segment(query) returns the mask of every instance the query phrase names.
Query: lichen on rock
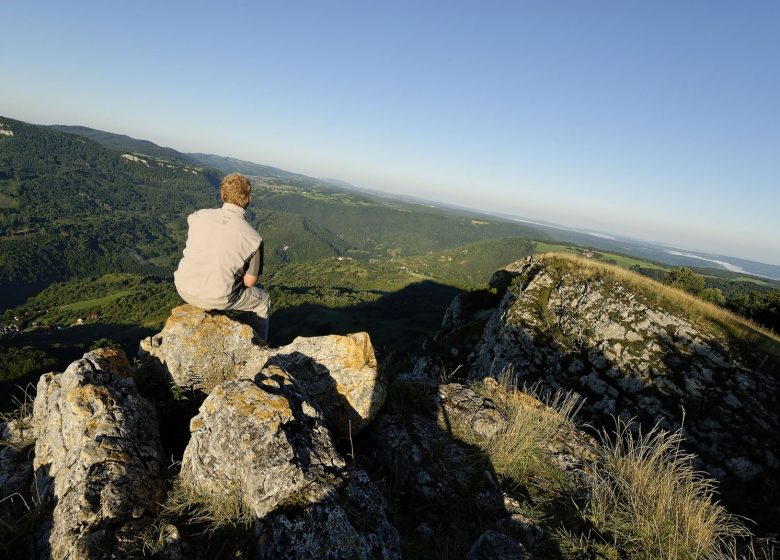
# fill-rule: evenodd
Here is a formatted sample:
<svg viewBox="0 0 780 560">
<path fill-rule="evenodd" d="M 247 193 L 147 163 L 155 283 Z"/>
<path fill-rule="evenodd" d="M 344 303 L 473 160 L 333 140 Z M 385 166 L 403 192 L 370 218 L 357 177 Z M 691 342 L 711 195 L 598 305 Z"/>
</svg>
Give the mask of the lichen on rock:
<svg viewBox="0 0 780 560">
<path fill-rule="evenodd" d="M 190 491 L 222 500 L 226 494 L 234 494 L 258 521 L 258 554 L 260 558 L 401 558 L 398 534 L 386 518 L 383 498 L 364 473 L 349 467 L 336 449 L 319 411 L 289 374 L 277 366 L 271 365 L 262 370 L 253 380 L 241 379 L 225 382 L 214 388 L 191 423 L 192 437 L 182 460 L 181 481 Z"/>
<path fill-rule="evenodd" d="M 162 496 L 161 450 L 156 413 L 153 407 L 137 390 L 130 365 L 122 352 L 111 349 L 100 349 L 86 354 L 60 374 L 46 374 L 39 379 L 34 405 L 33 424 L 36 436 L 34 468 L 40 491 L 53 495 L 56 501 L 49 532 L 45 526 L 41 538 L 49 548 L 52 558 L 90 559 L 131 557 L 139 533 L 152 521 Z"/>
<path fill-rule="evenodd" d="M 161 333 L 141 341 L 140 355 L 145 366 L 162 373 L 178 386 L 195 390 L 207 395 L 220 383 L 240 378 L 254 378 L 266 365 L 275 365 L 291 376 L 322 410 L 329 426 L 342 436 L 356 435 L 374 418 L 386 398 L 386 382 L 378 366 L 369 335 L 364 332 L 350 334 L 296 338 L 291 344 L 277 348 L 269 348 L 255 339 L 251 328 L 220 313 L 207 312 L 189 305 L 175 308 Z"/>
</svg>

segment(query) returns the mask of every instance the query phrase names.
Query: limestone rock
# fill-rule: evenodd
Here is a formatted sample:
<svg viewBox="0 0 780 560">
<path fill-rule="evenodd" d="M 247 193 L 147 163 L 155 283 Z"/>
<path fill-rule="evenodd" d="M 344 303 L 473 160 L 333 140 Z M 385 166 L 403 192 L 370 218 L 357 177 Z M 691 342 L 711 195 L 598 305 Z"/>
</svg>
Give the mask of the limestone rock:
<svg viewBox="0 0 780 560">
<path fill-rule="evenodd" d="M 358 434 L 374 418 L 386 399 L 387 389 L 385 381 L 379 370 L 369 336 L 365 331 L 344 336 L 336 335 L 313 337 L 298 337 L 289 345 L 268 351 L 269 356 L 266 364 L 278 366 L 288 372 L 303 389 L 319 406 L 325 415 L 328 425 L 341 435 Z"/>
<path fill-rule="evenodd" d="M 240 378 L 252 378 L 267 365 L 274 365 L 288 373 L 321 408 L 330 427 L 343 436 L 356 435 L 371 421 L 383 404 L 386 396 L 386 384 L 380 372 L 368 333 L 296 338 L 290 345 L 272 349 L 257 343 L 250 327 L 219 313 L 209 313 L 188 304 L 174 309 L 161 333 L 141 341 L 140 355 L 145 365 L 157 369 L 179 386 L 194 389 L 205 394 L 224 381 Z"/>
<path fill-rule="evenodd" d="M 254 380 L 242 379 L 225 382 L 214 388 L 191 423 L 191 440 L 184 453 L 181 472 L 182 481 L 186 487 L 198 493 L 219 497 L 235 495 L 258 520 L 259 534 L 258 555 L 262 558 L 401 558 L 398 534 L 385 517 L 383 500 L 364 473 L 349 468 L 336 450 L 320 413 L 289 374 L 278 366 L 270 365 L 258 374 Z"/>
<path fill-rule="evenodd" d="M 208 312 L 186 304 L 173 309 L 161 332 L 141 341 L 139 353 L 143 363 L 148 367 L 157 368 L 179 386 L 207 393 L 216 385 L 226 380 L 235 379 L 247 368 L 259 370 L 257 361 L 263 358 L 255 341 L 255 335 L 250 326 L 233 320 L 221 313 Z"/>
<path fill-rule="evenodd" d="M 438 391 L 439 415 L 442 424 L 449 425 L 456 421 L 467 427 L 473 432 L 484 438 L 488 438 L 494 435 L 506 422 L 504 415 L 498 410 L 493 402 L 481 396 L 471 389 L 458 383 L 442 385 Z"/>
<path fill-rule="evenodd" d="M 758 515 L 773 508 L 780 496 L 777 468 L 770 459 L 780 454 L 780 415 L 776 403 L 780 397 L 780 385 L 775 374 L 777 362 L 716 322 L 694 314 L 639 282 L 634 285 L 608 273 L 589 274 L 575 263 L 552 256 L 536 257 L 515 262 L 506 269 L 517 271 L 464 364 L 471 379 L 495 378 L 506 372 L 515 376 L 519 384 L 538 384 L 544 390 L 576 391 L 585 398 L 581 419 L 598 427 L 613 427 L 613 415 L 636 419 L 646 431 L 656 424 L 673 431 L 684 425 L 696 428 L 709 426 L 684 442 L 686 450 L 700 457 L 696 466 L 716 476 L 744 502 L 746 515 Z M 746 434 L 761 443 L 752 444 Z"/>
<path fill-rule="evenodd" d="M 248 379 L 233 380 L 218 385 L 204 401 L 197 416 L 190 421 L 191 439 L 183 455 L 181 477 L 187 486 L 215 496 L 231 493 L 240 496 L 255 516 L 261 518 L 276 508 L 288 504 L 316 502 L 324 497 L 331 488 L 317 482 L 328 478 L 326 473 L 343 469 L 346 464 L 335 449 L 330 435 L 318 411 L 307 402 L 305 396 L 285 372 L 272 366 L 259 375 L 257 383 Z"/>
<path fill-rule="evenodd" d="M 530 560 L 530 557 L 525 550 L 523 546 L 505 535 L 492 530 L 488 530 L 476 541 L 466 556 L 466 560 Z"/>
<path fill-rule="evenodd" d="M 282 511 L 261 522 L 258 543 L 258 559 L 263 560 L 274 560 L 280 558 L 295 560 L 306 560 L 314 558 L 330 559 L 381 560 L 400 559 L 400 540 L 394 527 L 386 520 L 384 500 L 365 473 L 355 470 L 346 471 L 343 484 L 336 494 L 321 502 L 302 509 Z"/>
<path fill-rule="evenodd" d="M 150 521 L 162 492 L 160 440 L 155 409 L 138 393 L 129 363 L 120 350 L 100 349 L 86 354 L 60 374 L 46 374 L 39 380 L 34 404 L 33 425 L 37 437 L 34 464 L 40 487 L 53 494 L 56 500 L 49 536 L 41 535 L 43 542 L 48 541 L 52 558 L 86 559 L 107 558 L 127 558 L 139 533 Z"/>
</svg>

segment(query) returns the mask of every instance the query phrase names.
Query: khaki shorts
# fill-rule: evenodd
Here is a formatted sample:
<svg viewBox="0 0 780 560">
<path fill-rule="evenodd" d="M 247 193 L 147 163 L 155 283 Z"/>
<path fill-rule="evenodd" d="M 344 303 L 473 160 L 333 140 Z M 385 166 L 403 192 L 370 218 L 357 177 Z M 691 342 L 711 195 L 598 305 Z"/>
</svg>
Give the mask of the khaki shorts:
<svg viewBox="0 0 780 560">
<path fill-rule="evenodd" d="M 232 301 L 226 302 L 222 302 L 208 301 L 179 292 L 179 294 L 187 303 L 206 310 L 226 310 L 245 311 L 252 312 L 263 318 L 268 318 L 270 310 L 270 295 L 264 290 L 257 287 L 252 287 L 240 290 L 237 298 Z"/>
<path fill-rule="evenodd" d="M 227 310 L 246 311 L 251 311 L 263 318 L 268 318 L 270 310 L 270 295 L 264 290 L 257 287 L 252 287 L 241 290 L 237 299 L 227 304 L 223 309 Z"/>
</svg>

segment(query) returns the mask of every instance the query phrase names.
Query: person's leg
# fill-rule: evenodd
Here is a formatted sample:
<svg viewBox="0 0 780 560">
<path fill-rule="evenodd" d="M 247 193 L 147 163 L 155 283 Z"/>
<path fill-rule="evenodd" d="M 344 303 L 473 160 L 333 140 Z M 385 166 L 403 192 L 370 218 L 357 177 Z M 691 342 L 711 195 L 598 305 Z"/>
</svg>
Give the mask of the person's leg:
<svg viewBox="0 0 780 560">
<path fill-rule="evenodd" d="M 248 312 L 247 322 L 261 339 L 267 342 L 268 338 L 268 328 L 270 309 L 270 298 L 268 293 L 263 289 L 256 287 L 244 289 L 239 295 L 238 299 L 230 304 L 228 310 L 244 311 Z"/>
</svg>

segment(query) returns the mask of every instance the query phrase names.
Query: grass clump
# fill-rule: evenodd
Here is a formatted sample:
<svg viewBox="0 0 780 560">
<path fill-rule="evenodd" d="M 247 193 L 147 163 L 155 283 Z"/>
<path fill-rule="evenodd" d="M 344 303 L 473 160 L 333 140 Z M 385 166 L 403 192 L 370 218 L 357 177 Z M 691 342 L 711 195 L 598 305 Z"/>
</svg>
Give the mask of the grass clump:
<svg viewBox="0 0 780 560">
<path fill-rule="evenodd" d="M 656 427 L 646 434 L 634 433 L 628 424 L 617 419 L 614 439 L 602 431 L 602 444 L 595 449 L 596 458 L 589 476 L 589 498 L 580 511 L 583 518 L 628 558 L 681 560 L 705 558 L 725 558 L 727 548 L 740 539 L 748 537 L 749 532 L 738 518 L 730 514 L 715 499 L 714 482 L 692 466 L 692 456 L 681 451 L 681 432 L 666 432 Z"/>
<path fill-rule="evenodd" d="M 36 389 L 34 385 L 29 384 L 22 389 L 21 395 L 14 395 L 11 400 L 13 404 L 13 409 L 7 412 L 0 412 L 0 425 L 5 424 L 6 434 L 0 433 L 0 448 L 9 447 L 21 453 L 28 450 L 36 443 L 32 428 L 32 418 Z"/>
<path fill-rule="evenodd" d="M 185 537 L 189 547 L 195 547 L 207 557 L 215 559 L 227 559 L 249 557 L 254 542 L 253 529 L 254 517 L 243 501 L 241 493 L 237 488 L 227 487 L 220 494 L 206 494 L 195 491 L 180 477 L 176 477 L 171 483 L 166 500 L 161 506 L 159 516 L 153 525 L 140 537 L 140 556 L 148 558 L 164 558 L 171 536 L 178 532 Z"/>
<path fill-rule="evenodd" d="M 39 528 L 50 516 L 54 506 L 52 500 L 44 496 L 39 490 L 37 483 L 34 483 L 31 495 L 23 496 L 22 494 L 16 493 L 7 496 L 0 500 L 0 558 L 19 558 L 28 555 L 32 556 L 36 532 Z"/>
<path fill-rule="evenodd" d="M 521 488 L 536 506 L 529 506 L 537 522 L 547 528 L 561 558 L 601 558 L 619 560 L 769 560 L 775 558 L 773 545 L 758 544 L 740 518 L 729 513 L 716 499 L 715 482 L 693 467 L 693 456 L 681 450 L 682 436 L 680 432 L 666 432 L 657 427 L 645 434 L 617 418 L 615 434 L 601 432 L 600 443 L 583 435 L 584 448 L 569 439 L 578 431 L 574 423 L 579 403 L 572 394 L 539 395 L 538 388 L 519 390 L 511 373 L 503 372 L 500 384 L 490 379 L 475 386 L 475 390 L 494 401 L 507 420 L 493 436 L 481 438 L 460 428 L 458 435 L 482 449 L 489 458 L 504 486 Z M 571 446 L 584 462 L 574 471 L 556 467 L 550 452 L 554 448 L 565 449 Z"/>
<path fill-rule="evenodd" d="M 475 442 L 488 456 L 496 472 L 502 479 L 523 486 L 552 478 L 561 478 L 549 460 L 550 442 L 556 441 L 563 429 L 575 429 L 573 419 L 579 409 L 580 403 L 575 394 L 557 392 L 550 395 L 541 395 L 536 387 L 518 390 L 512 372 L 503 372 L 497 383 L 486 380 L 475 388 L 478 392 L 492 400 L 504 414 L 506 421 L 492 436 Z"/>
</svg>

